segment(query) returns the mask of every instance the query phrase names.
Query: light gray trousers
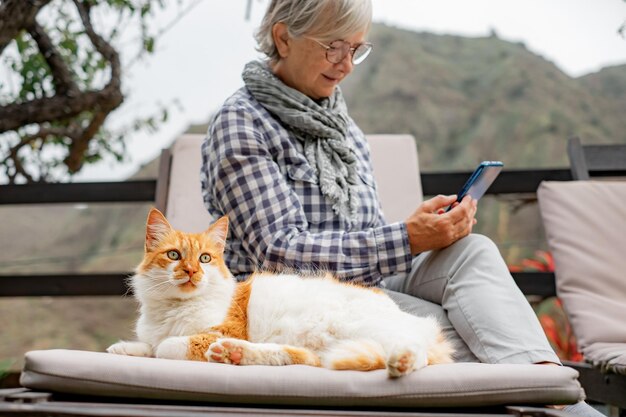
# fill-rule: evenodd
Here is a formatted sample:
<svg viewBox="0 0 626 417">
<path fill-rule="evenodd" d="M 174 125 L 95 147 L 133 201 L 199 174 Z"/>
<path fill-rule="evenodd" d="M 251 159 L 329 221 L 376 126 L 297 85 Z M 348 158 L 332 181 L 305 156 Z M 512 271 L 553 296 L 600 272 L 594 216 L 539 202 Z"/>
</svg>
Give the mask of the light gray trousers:
<svg viewBox="0 0 626 417">
<path fill-rule="evenodd" d="M 512 278 L 495 244 L 488 237 L 472 234 L 443 249 L 423 253 L 414 258 L 411 270 L 407 273 L 393 276 L 385 279 L 386 291 L 403 311 L 420 316 L 434 315 L 442 326 L 445 335 L 453 344 L 456 350 L 455 360 L 459 362 L 514 363 L 526 364 L 546 361 L 561 363 L 549 344 L 534 312 Z"/>
</svg>

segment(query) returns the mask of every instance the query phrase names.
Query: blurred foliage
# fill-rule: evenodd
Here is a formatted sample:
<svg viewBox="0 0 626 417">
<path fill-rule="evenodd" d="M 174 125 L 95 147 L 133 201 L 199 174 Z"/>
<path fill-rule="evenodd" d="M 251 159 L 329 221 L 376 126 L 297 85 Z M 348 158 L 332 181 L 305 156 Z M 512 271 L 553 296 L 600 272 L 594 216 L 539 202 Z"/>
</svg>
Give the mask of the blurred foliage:
<svg viewBox="0 0 626 417">
<path fill-rule="evenodd" d="M 579 362 L 584 359 L 578 348 L 577 341 L 561 300 L 556 297 L 549 297 L 534 305 L 534 309 L 544 332 L 551 346 L 557 355 L 562 360 Z M 508 269 L 512 272 L 555 272 L 554 259 L 550 252 L 543 250 L 536 250 L 533 257 L 522 259 L 518 264 L 510 265 Z"/>
<path fill-rule="evenodd" d="M 535 309 L 535 312 L 552 348 L 561 360 L 579 362 L 583 360 L 583 356 L 578 348 L 577 341 L 563 306 L 561 300 L 556 297 L 551 297 L 541 302 Z"/>
<path fill-rule="evenodd" d="M 0 380 L 2 380 L 11 370 L 11 366 L 13 361 L 9 359 L 1 359 L 0 362 Z"/>
<path fill-rule="evenodd" d="M 519 272 L 523 271 L 536 272 L 554 272 L 554 260 L 552 255 L 550 252 L 543 250 L 536 250 L 534 258 L 523 258 L 519 264 L 509 265 L 509 270 L 512 272 Z"/>
<path fill-rule="evenodd" d="M 152 132 L 168 118 L 168 109 L 164 106 L 148 117 L 138 118 L 124 126 L 113 129 L 103 122 L 119 105 L 128 91 L 121 90 L 124 73 L 129 65 L 154 51 L 160 32 L 152 27 L 152 22 L 159 11 L 163 11 L 167 4 L 176 3 L 180 6 L 185 0 L 55 0 L 37 10 L 36 23 L 40 28 L 39 32 L 26 23 L 4 50 L 0 49 L 0 64 L 8 75 L 0 80 L 0 113 L 9 108 L 19 106 L 19 115 L 31 111 L 36 116 L 41 114 L 42 103 L 48 98 L 51 107 L 56 107 L 54 115 L 43 120 L 31 119 L 20 120 L 21 125 L 0 130 L 0 182 L 26 182 L 67 180 L 72 175 L 80 171 L 84 165 L 96 162 L 108 157 L 121 162 L 126 154 L 125 139 L 129 133 L 141 130 Z M 92 92 L 103 92 L 103 96 L 111 97 L 107 87 L 120 96 L 119 102 L 106 106 L 100 103 L 94 105 L 80 104 L 82 111 L 60 114 L 54 98 L 70 98 L 77 102 Z M 116 56 L 122 48 L 130 58 L 126 64 L 117 69 Z M 38 37 L 48 38 L 50 45 L 43 46 Z M 113 50 L 110 55 L 100 41 L 110 46 Z M 54 64 L 49 60 L 51 56 L 59 58 Z"/>
</svg>

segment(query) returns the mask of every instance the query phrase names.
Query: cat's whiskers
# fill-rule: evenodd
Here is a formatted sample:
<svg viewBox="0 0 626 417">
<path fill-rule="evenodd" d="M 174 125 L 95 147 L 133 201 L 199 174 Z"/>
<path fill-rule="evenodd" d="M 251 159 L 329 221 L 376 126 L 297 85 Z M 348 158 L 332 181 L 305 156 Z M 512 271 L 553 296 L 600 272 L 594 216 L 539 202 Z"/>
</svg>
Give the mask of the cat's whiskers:
<svg viewBox="0 0 626 417">
<path fill-rule="evenodd" d="M 173 272 L 169 270 L 152 269 L 152 270 L 141 272 L 142 277 L 146 280 L 147 285 L 142 289 L 146 294 L 159 295 L 165 290 L 172 288 L 182 289 L 184 285 L 191 283 L 194 287 L 199 288 L 202 282 L 205 278 L 204 275 L 198 280 L 196 282 L 191 278 L 185 275 L 177 278 Z"/>
<path fill-rule="evenodd" d="M 167 288 L 173 285 L 169 280 L 170 276 L 169 274 L 163 274 L 158 280 L 154 279 L 150 279 L 150 283 L 151 285 L 145 288 L 146 293 L 154 293 L 158 290 L 162 290 L 163 288 Z M 148 278 L 157 278 L 153 275 L 149 275 Z M 168 278 L 165 280 L 161 279 L 163 278 Z"/>
</svg>

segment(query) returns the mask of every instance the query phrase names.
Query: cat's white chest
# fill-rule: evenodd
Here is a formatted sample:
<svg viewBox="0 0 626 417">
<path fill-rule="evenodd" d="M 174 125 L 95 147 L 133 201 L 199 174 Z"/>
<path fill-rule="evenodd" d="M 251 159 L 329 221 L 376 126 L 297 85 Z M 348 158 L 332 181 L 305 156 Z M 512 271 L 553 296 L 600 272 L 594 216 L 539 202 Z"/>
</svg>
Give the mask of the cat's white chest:
<svg viewBox="0 0 626 417">
<path fill-rule="evenodd" d="M 139 340 L 155 346 L 167 337 L 192 335 L 204 332 L 223 322 L 229 303 L 221 303 L 214 300 L 183 300 L 178 302 L 171 302 L 142 313 L 137 324 L 137 335 Z"/>
</svg>

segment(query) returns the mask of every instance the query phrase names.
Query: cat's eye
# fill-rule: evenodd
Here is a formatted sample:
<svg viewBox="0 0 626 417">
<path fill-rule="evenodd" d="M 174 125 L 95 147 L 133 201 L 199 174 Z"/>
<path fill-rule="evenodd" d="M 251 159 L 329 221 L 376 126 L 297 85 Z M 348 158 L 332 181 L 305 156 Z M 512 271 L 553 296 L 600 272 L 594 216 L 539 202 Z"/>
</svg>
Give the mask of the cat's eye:
<svg viewBox="0 0 626 417">
<path fill-rule="evenodd" d="M 211 262 L 212 259 L 210 255 L 206 253 L 203 253 L 200 257 L 200 262 L 204 263 L 208 263 Z"/>
<path fill-rule="evenodd" d="M 167 255 L 170 260 L 179 260 L 180 258 L 180 253 L 177 251 L 175 250 L 171 250 L 167 252 Z"/>
</svg>

